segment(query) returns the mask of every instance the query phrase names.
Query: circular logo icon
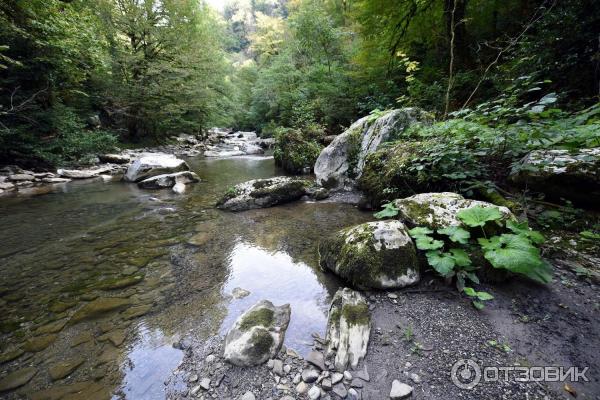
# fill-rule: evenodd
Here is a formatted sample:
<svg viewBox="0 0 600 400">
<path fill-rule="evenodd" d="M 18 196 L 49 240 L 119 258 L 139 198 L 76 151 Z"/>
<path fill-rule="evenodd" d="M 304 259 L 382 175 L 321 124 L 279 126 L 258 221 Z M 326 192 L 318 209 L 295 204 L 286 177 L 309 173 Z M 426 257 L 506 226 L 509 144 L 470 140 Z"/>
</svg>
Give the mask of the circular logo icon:
<svg viewBox="0 0 600 400">
<path fill-rule="evenodd" d="M 462 389 L 470 390 L 477 386 L 481 380 L 482 375 L 480 366 L 472 359 L 462 359 L 453 364 L 451 371 L 451 378 L 454 385 Z"/>
</svg>

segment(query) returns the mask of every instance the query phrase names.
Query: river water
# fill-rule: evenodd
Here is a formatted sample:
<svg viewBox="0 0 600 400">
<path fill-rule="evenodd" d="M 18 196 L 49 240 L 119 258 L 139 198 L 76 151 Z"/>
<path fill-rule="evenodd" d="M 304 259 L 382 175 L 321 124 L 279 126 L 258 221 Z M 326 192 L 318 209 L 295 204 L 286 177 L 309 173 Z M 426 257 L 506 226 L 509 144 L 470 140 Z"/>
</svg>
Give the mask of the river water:
<svg viewBox="0 0 600 400">
<path fill-rule="evenodd" d="M 304 354 L 310 349 L 312 332 L 324 334 L 329 300 L 340 284 L 333 275 L 321 273 L 317 265 L 316 245 L 320 238 L 340 228 L 368 220 L 370 216 L 350 205 L 331 202 L 299 202 L 272 208 L 236 213 L 215 210 L 214 203 L 230 186 L 250 179 L 272 177 L 283 173 L 275 167 L 272 157 L 239 157 L 224 159 L 191 158 L 187 162 L 203 181 L 190 187 L 184 196 L 165 191 L 145 191 L 121 181 L 74 182 L 56 186 L 48 194 L 0 198 L 0 381 L 12 372 L 11 383 L 34 375 L 25 385 L 0 394 L 7 398 L 29 397 L 34 399 L 95 398 L 163 399 L 164 383 L 181 362 L 183 355 L 173 344 L 191 337 L 201 339 L 224 334 L 238 316 L 256 301 L 266 298 L 277 305 L 291 303 L 292 315 L 284 344 Z M 230 294 L 237 287 L 250 291 L 247 297 L 236 299 Z"/>
</svg>

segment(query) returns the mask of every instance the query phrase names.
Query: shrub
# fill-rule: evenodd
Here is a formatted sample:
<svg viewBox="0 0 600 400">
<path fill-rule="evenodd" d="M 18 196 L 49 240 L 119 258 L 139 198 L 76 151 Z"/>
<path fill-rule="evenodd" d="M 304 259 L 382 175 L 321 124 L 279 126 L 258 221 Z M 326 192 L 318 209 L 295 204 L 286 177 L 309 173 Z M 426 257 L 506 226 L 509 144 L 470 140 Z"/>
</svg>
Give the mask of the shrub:
<svg viewBox="0 0 600 400">
<path fill-rule="evenodd" d="M 297 129 L 285 128 L 278 128 L 276 131 L 276 140 L 274 152 L 275 163 L 280 166 L 286 171 L 290 173 L 297 174 L 303 173 L 306 168 L 312 169 L 323 147 L 317 142 L 318 132 L 315 128 L 302 131 Z"/>
</svg>

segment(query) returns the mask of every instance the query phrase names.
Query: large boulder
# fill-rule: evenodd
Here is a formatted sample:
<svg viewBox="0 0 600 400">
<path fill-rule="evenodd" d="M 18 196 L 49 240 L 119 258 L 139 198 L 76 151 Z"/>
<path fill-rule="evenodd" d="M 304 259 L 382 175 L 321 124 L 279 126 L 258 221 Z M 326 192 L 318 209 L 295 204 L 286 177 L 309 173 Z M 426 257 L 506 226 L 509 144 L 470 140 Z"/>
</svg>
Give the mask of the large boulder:
<svg viewBox="0 0 600 400">
<path fill-rule="evenodd" d="M 335 354 L 335 368 L 340 372 L 345 370 L 349 364 L 352 368 L 356 368 L 358 364 L 366 355 L 370 334 L 370 314 L 367 302 L 363 295 L 358 292 L 347 288 L 336 291 L 330 307 L 327 328 L 327 334 L 326 338 L 328 343 L 327 352 L 328 357 Z"/>
<path fill-rule="evenodd" d="M 123 179 L 130 182 L 138 182 L 151 177 L 164 174 L 174 173 L 182 171 L 188 171 L 190 166 L 183 160 L 179 159 L 174 156 L 169 154 L 156 153 L 154 154 L 146 154 L 135 160 L 128 168 Z"/>
<path fill-rule="evenodd" d="M 360 177 L 365 163 L 366 157 L 377 150 L 382 143 L 400 138 L 402 133 L 410 126 L 418 122 L 428 123 L 432 121 L 430 114 L 416 108 L 405 108 L 390 111 L 377 118 L 366 116 L 352 124 L 346 131 L 336 137 L 320 154 L 316 161 L 314 169 L 318 184 L 334 189 L 339 189 L 353 184 L 354 180 Z"/>
<path fill-rule="evenodd" d="M 459 211 L 477 206 L 485 208 L 498 208 L 502 216 L 502 221 L 515 218 L 511 211 L 505 207 L 500 207 L 490 203 L 476 200 L 466 199 L 459 194 L 450 192 L 442 192 L 440 193 L 423 193 L 394 201 L 394 205 L 399 209 L 399 219 L 403 221 L 408 225 L 412 227 L 418 226 L 427 227 L 434 230 L 450 226 L 465 226 L 459 219 L 457 215 Z"/>
<path fill-rule="evenodd" d="M 332 271 L 356 287 L 363 289 L 373 288 L 382 289 L 401 288 L 418 282 L 420 276 L 415 246 L 403 223 L 396 220 L 388 220 L 365 223 L 341 230 L 331 237 L 320 242 L 319 247 L 319 263 L 322 269 Z"/>
<path fill-rule="evenodd" d="M 279 351 L 284 340 L 285 332 L 289 323 L 291 311 L 290 305 L 274 306 L 270 301 L 262 300 L 257 303 L 239 317 L 228 332 L 225 339 L 224 359 L 237 366 L 251 366 L 261 364 L 274 357 Z"/>
<path fill-rule="evenodd" d="M 272 178 L 251 180 L 237 185 L 229 190 L 217 203 L 217 208 L 226 209 L 232 211 L 240 211 L 258 208 L 264 208 L 297 200 L 307 193 L 307 190 L 310 186 L 310 182 L 306 180 L 282 176 Z"/>
<path fill-rule="evenodd" d="M 583 149 L 573 152 L 566 150 L 537 150 L 530 153 L 514 166 L 511 172 L 510 179 L 515 183 L 533 190 L 545 193 L 551 199 L 567 198 L 581 204 L 597 204 L 600 200 L 600 147 L 596 148 Z"/>
<path fill-rule="evenodd" d="M 191 171 L 184 171 L 171 174 L 164 174 L 151 177 L 138 182 L 138 187 L 146 189 L 159 189 L 170 188 L 174 186 L 179 183 L 186 185 L 186 184 L 198 182 L 200 180 L 197 174 Z"/>
</svg>

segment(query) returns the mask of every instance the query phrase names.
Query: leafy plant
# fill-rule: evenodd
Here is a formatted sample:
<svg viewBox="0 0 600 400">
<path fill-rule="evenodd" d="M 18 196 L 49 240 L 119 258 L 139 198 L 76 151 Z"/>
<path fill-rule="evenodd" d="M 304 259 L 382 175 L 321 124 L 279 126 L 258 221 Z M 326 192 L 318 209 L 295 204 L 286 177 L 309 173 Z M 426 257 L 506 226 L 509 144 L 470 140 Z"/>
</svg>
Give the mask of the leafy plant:
<svg viewBox="0 0 600 400">
<path fill-rule="evenodd" d="M 391 202 L 383 205 L 383 210 L 380 211 L 374 214 L 375 217 L 379 219 L 388 218 L 394 217 L 398 215 L 399 210 L 400 209 L 395 206 L 393 202 Z"/>
<path fill-rule="evenodd" d="M 501 219 L 502 215 L 497 207 L 486 207 L 477 206 L 462 210 L 457 213 L 457 217 L 465 224 L 470 227 L 483 227 L 487 222 L 491 221 L 495 221 Z"/>
<path fill-rule="evenodd" d="M 472 299 L 472 303 L 474 307 L 480 310 L 484 308 L 485 306 L 483 302 L 486 301 L 492 300 L 494 297 L 490 294 L 486 292 L 480 291 L 476 291 L 470 287 L 465 287 L 463 290 L 464 293 Z"/>
</svg>

